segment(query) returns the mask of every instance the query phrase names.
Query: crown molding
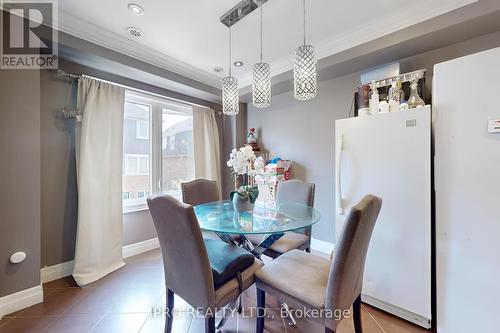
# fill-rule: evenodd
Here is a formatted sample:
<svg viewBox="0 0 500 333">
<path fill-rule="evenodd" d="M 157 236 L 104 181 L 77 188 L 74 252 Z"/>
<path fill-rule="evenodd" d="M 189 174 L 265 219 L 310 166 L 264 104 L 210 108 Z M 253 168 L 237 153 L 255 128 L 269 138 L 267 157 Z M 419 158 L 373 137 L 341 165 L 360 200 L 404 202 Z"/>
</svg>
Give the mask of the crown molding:
<svg viewBox="0 0 500 333">
<path fill-rule="evenodd" d="M 58 22 L 55 24 L 58 30 L 81 39 L 134 58 L 170 71 L 213 87 L 220 88 L 220 78 L 189 64 L 146 46 L 128 38 L 112 32 L 106 29 L 68 13 L 60 10 Z"/>
<path fill-rule="evenodd" d="M 315 45 L 317 59 L 319 60 L 382 37 L 392 33 L 412 26 L 434 18 L 465 6 L 478 2 L 478 0 L 459 0 L 453 3 L 442 3 L 436 2 L 434 7 L 430 8 L 421 6 L 416 0 L 412 8 L 405 7 L 392 14 L 390 21 L 380 20 L 376 22 L 370 21 L 320 42 Z M 293 69 L 293 65 L 292 50 L 290 50 L 290 56 L 281 58 L 271 62 L 271 77 L 284 73 Z M 240 88 L 245 88 L 251 85 L 252 81 L 252 74 L 248 72 L 239 76 Z M 411 12 L 411 17 L 407 14 Z"/>
<path fill-rule="evenodd" d="M 196 67 L 139 43 L 124 36 L 115 33 L 82 19 L 76 17 L 61 10 L 57 24 L 59 30 L 87 41 L 162 68 L 219 89 L 220 83 L 220 78 Z M 478 0 L 458 0 L 453 3 L 449 2 L 435 2 L 431 8 L 422 6 L 416 0 L 411 7 L 399 8 L 391 15 L 391 20 L 369 21 L 315 44 L 317 59 L 321 59 L 347 50 L 408 27 L 418 24 L 462 7 L 478 2 Z M 290 50 L 290 56 L 284 57 L 271 62 L 271 73 L 273 77 L 293 69 L 293 60 L 291 54 L 293 50 Z M 250 86 L 252 81 L 252 75 L 250 70 L 238 76 L 241 89 Z"/>
</svg>

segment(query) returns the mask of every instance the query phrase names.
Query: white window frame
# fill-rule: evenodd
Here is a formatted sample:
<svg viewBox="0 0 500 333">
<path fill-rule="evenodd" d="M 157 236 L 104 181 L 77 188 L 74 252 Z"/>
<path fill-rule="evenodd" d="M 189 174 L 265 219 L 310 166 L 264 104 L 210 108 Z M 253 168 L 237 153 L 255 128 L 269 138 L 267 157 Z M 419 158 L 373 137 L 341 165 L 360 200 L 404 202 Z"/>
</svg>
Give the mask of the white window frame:
<svg viewBox="0 0 500 333">
<path fill-rule="evenodd" d="M 192 115 L 192 107 L 179 102 L 172 101 L 168 99 L 134 91 L 126 90 L 125 102 L 146 105 L 150 108 L 149 134 L 147 139 L 151 139 L 151 145 L 150 156 L 138 154 L 141 156 L 148 156 L 148 164 L 151 176 L 150 178 L 151 184 L 149 194 L 157 194 L 162 192 L 162 120 L 163 108 L 175 112 L 183 113 Z M 144 197 L 127 204 L 123 203 L 123 213 L 129 213 L 148 209 L 146 198 Z M 125 164 L 125 176 L 129 167 Z M 139 134 L 137 121 L 136 134 Z M 138 118 L 130 118 L 136 120 Z M 135 154 L 127 154 L 129 156 Z M 124 154 L 125 159 L 126 154 Z"/>
</svg>

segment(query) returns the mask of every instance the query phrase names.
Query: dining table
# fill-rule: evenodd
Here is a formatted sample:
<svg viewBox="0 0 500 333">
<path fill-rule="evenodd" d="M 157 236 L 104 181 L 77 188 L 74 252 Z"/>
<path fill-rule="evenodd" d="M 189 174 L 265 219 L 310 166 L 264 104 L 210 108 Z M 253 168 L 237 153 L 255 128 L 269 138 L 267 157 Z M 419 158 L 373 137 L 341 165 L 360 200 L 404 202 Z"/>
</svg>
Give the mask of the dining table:
<svg viewBox="0 0 500 333">
<path fill-rule="evenodd" d="M 225 200 L 206 203 L 194 206 L 195 213 L 199 222 L 200 228 L 204 231 L 214 232 L 219 238 L 228 243 L 242 247 L 246 249 L 258 258 L 274 243 L 280 239 L 286 232 L 297 231 L 311 226 L 320 220 L 320 213 L 314 208 L 300 203 L 292 202 L 281 202 L 277 203 L 269 202 L 256 202 L 252 211 L 236 211 L 231 201 Z M 247 235 L 261 235 L 259 244 L 255 245 L 248 239 Z"/>
</svg>

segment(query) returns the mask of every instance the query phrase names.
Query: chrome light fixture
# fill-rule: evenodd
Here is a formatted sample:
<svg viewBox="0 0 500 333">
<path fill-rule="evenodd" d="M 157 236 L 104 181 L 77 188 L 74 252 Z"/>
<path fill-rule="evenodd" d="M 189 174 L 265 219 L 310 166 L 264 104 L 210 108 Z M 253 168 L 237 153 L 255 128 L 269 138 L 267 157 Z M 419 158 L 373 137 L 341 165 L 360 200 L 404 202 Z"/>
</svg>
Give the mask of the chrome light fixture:
<svg viewBox="0 0 500 333">
<path fill-rule="evenodd" d="M 261 1 L 260 6 L 260 62 L 255 64 L 253 67 L 252 94 L 252 99 L 254 107 L 259 108 L 268 108 L 271 104 L 271 66 L 267 63 L 263 62 L 263 30 L 262 26 L 263 22 L 262 16 L 263 8 L 263 4 Z"/>
<path fill-rule="evenodd" d="M 228 115 L 237 115 L 239 112 L 239 99 L 238 82 L 237 78 L 232 76 L 231 49 L 231 27 L 229 27 L 229 76 L 222 78 L 222 108 L 223 114 Z"/>
<path fill-rule="evenodd" d="M 295 99 L 303 101 L 313 99 L 317 93 L 317 70 L 316 66 L 317 62 L 313 46 L 306 44 L 306 25 L 305 16 L 306 12 L 305 5 L 305 0 L 303 0 L 303 29 L 304 33 L 303 40 L 303 45 L 297 48 L 295 52 L 294 71 L 294 95 Z"/>
</svg>

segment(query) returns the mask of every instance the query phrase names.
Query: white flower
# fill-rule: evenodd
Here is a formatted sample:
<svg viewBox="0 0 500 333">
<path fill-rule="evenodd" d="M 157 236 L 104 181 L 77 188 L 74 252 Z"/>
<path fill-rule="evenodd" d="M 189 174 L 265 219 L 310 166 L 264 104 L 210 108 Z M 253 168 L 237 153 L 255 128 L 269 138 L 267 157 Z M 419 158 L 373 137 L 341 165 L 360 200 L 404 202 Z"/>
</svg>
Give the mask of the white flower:
<svg viewBox="0 0 500 333">
<path fill-rule="evenodd" d="M 230 154 L 230 158 L 227 162 L 228 167 L 233 168 L 234 172 L 238 174 L 245 174 L 251 171 L 251 169 L 256 158 L 255 154 L 251 146 L 243 146 L 239 150 L 233 149 Z"/>
</svg>

